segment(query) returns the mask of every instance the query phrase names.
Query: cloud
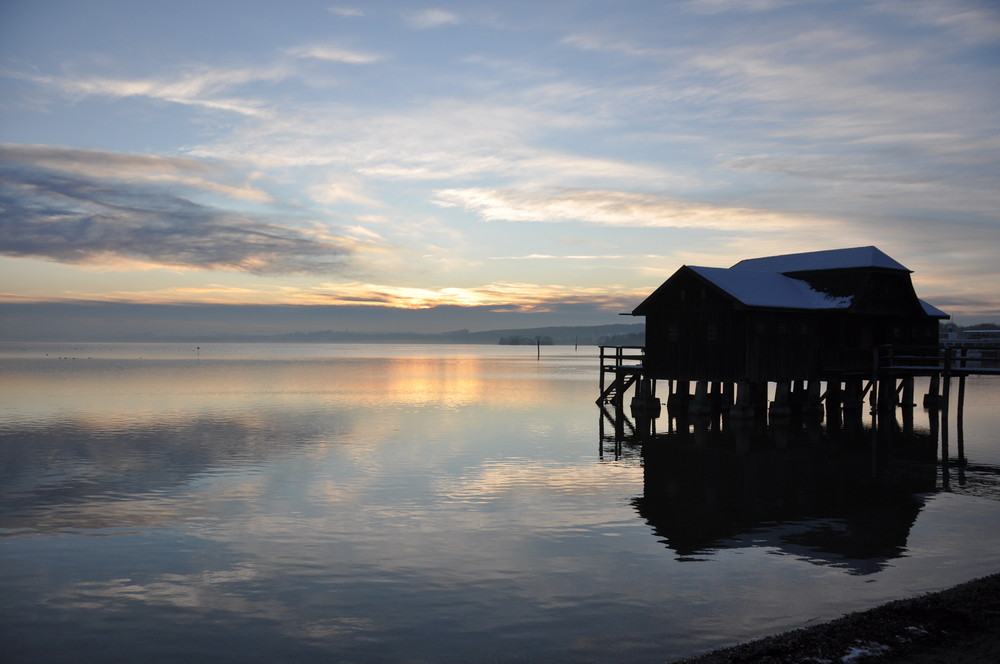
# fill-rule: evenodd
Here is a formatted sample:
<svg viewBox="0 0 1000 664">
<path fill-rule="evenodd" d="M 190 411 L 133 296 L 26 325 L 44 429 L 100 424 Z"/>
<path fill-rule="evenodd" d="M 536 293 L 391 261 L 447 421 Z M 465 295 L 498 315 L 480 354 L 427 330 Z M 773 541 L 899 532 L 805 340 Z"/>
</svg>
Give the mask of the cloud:
<svg viewBox="0 0 1000 664">
<path fill-rule="evenodd" d="M 1000 38 L 1000 13 L 995 2 L 990 1 L 962 0 L 943 2 L 939 0 L 884 0 L 873 5 L 873 10 L 897 15 L 901 20 L 916 24 L 929 26 L 945 30 L 951 36 L 958 37 L 961 41 L 973 44 L 986 43 L 995 44 Z"/>
<path fill-rule="evenodd" d="M 330 45 L 311 45 L 289 49 L 289 54 L 301 58 L 309 58 L 357 65 L 372 64 L 380 61 L 384 58 L 378 55 L 353 51 Z"/>
<path fill-rule="evenodd" d="M 185 180 L 204 189 L 206 166 L 186 160 L 34 146 L 6 146 L 0 149 L 0 253 L 7 256 L 46 258 L 61 263 L 92 265 L 140 264 L 202 270 L 217 269 L 257 273 L 330 273 L 342 271 L 351 255 L 354 241 L 317 229 L 295 229 L 226 208 L 200 203 L 183 194 Z M 80 166 L 88 158 L 95 162 L 94 174 L 84 174 Z M 156 166 L 161 166 L 169 187 L 155 181 Z M 138 165 L 136 177 L 126 172 L 126 164 Z M 190 178 L 182 174 L 188 170 L 196 174 Z"/>
<path fill-rule="evenodd" d="M 658 59 L 668 56 L 669 50 L 659 47 L 646 47 L 624 38 L 615 38 L 606 34 L 588 33 L 575 33 L 562 39 L 561 43 L 586 51 L 611 52 L 647 59 Z"/>
<path fill-rule="evenodd" d="M 749 13 L 754 12 L 766 12 L 803 4 L 807 0 L 690 0 L 682 6 L 693 13 L 708 14 L 715 14 L 729 12 Z"/>
<path fill-rule="evenodd" d="M 258 68 L 229 69 L 205 66 L 186 68 L 173 75 L 142 78 L 114 78 L 95 76 L 20 76 L 50 87 L 72 96 L 140 97 L 174 103 L 230 112 L 246 116 L 263 116 L 267 105 L 261 101 L 239 96 L 221 96 L 224 92 L 253 83 L 264 82 L 276 82 L 291 76 L 292 70 L 280 65 Z"/>
<path fill-rule="evenodd" d="M 330 177 L 326 183 L 312 186 L 307 190 L 311 199 L 325 205 L 333 205 L 343 202 L 372 207 L 380 206 L 379 202 L 366 195 L 363 191 L 363 186 L 354 178 L 343 176 Z"/>
<path fill-rule="evenodd" d="M 523 190 L 486 188 L 441 189 L 435 192 L 437 203 L 446 206 L 457 205 L 476 212 L 486 221 L 553 222 L 575 221 L 609 226 L 679 228 L 704 228 L 718 230 L 765 232 L 794 229 L 820 220 L 749 208 L 717 206 L 687 202 L 659 195 L 620 191 L 561 189 Z"/>
<path fill-rule="evenodd" d="M 514 282 L 497 282 L 471 287 L 421 288 L 354 282 L 353 283 L 323 284 L 307 292 L 300 293 L 295 303 L 306 304 L 386 306 L 407 309 L 424 309 L 443 306 L 478 307 L 496 307 L 523 313 L 549 312 L 561 307 L 581 304 L 601 310 L 617 311 L 631 301 L 645 296 L 634 292 L 623 293 L 617 289 L 605 287 L 594 288 L 559 285 L 544 285 Z"/>
<path fill-rule="evenodd" d="M 532 260 L 580 260 L 584 261 L 599 260 L 613 260 L 643 258 L 660 258 L 660 255 L 650 254 L 637 254 L 633 255 L 619 254 L 574 255 L 536 254 L 538 253 L 515 256 L 491 256 L 488 260 L 502 260 L 509 261 Z"/>
<path fill-rule="evenodd" d="M 290 110 L 265 121 L 246 123 L 225 138 L 190 149 L 189 155 L 249 162 L 260 168 L 334 166 L 365 178 L 416 182 L 455 179 L 467 181 L 485 177 L 509 178 L 540 184 L 559 185 L 614 181 L 633 186 L 688 187 L 697 179 L 688 173 L 675 171 L 642 161 L 633 161 L 534 144 L 549 132 L 571 132 L 591 127 L 596 121 L 576 112 L 567 112 L 545 105 L 539 108 L 509 100 L 483 100 L 441 99 L 413 108 L 404 113 L 391 110 L 357 113 L 338 105 L 320 105 L 314 108 Z M 534 104 L 540 95 L 531 92 Z"/>
<path fill-rule="evenodd" d="M 427 288 L 357 281 L 345 282 L 322 282 L 307 286 L 257 284 L 249 286 L 210 284 L 203 286 L 174 286 L 157 289 L 125 288 L 94 293 L 78 290 L 65 290 L 60 301 L 67 302 L 101 301 L 106 303 L 179 305 L 186 304 L 204 304 L 363 307 L 408 310 L 424 310 L 442 307 L 476 308 L 528 313 L 551 312 L 574 307 L 585 307 L 593 311 L 621 311 L 644 299 L 649 292 L 645 289 L 629 289 L 613 286 L 589 287 L 554 284 L 545 285 L 526 283 L 497 281 L 476 286 Z M 0 302 L 16 302 L 26 299 L 0 293 Z"/>
<path fill-rule="evenodd" d="M 199 189 L 231 198 L 258 203 L 270 202 L 272 198 L 270 194 L 245 182 L 238 184 L 226 183 L 224 179 L 232 179 L 219 164 L 201 160 L 89 149 L 71 149 L 59 146 L 22 144 L 18 145 L 0 145 L 0 162 L 30 164 L 39 168 L 98 179 L 125 179 L 135 182 L 162 184 L 175 184 Z"/>
<path fill-rule="evenodd" d="M 364 16 L 364 12 L 358 8 L 343 6 L 335 6 L 328 8 L 330 12 L 339 16 L 347 18 L 358 17 Z"/>
<path fill-rule="evenodd" d="M 455 13 L 444 10 L 434 8 L 408 12 L 404 15 L 407 21 L 415 27 L 422 29 L 432 28 L 447 25 L 452 25 L 460 23 L 460 18 Z"/>
</svg>

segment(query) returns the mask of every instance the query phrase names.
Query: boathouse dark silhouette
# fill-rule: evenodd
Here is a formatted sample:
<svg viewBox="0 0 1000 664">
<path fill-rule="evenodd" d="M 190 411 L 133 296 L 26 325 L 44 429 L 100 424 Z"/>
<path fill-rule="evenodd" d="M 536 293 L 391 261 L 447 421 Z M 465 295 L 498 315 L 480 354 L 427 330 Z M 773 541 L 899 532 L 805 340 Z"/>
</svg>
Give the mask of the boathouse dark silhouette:
<svg viewBox="0 0 1000 664">
<path fill-rule="evenodd" d="M 872 350 L 884 346 L 937 348 L 939 321 L 950 316 L 917 298 L 911 280 L 911 271 L 874 246 L 746 259 L 728 268 L 683 266 L 630 313 L 646 318 L 646 335 L 642 374 L 644 378 L 690 381 L 758 381 L 823 380 L 872 371 Z"/>
</svg>

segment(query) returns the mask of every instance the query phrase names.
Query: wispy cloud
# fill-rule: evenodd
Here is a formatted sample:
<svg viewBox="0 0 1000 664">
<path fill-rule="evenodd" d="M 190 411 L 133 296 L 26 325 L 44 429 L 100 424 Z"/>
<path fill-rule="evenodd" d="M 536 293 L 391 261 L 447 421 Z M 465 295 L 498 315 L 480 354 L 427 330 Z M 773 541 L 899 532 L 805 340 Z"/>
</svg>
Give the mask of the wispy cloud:
<svg viewBox="0 0 1000 664">
<path fill-rule="evenodd" d="M 612 260 L 645 258 L 660 258 L 660 256 L 653 254 L 605 254 L 583 255 L 569 255 L 537 254 L 532 254 L 512 256 L 490 256 L 489 260 L 519 261 L 524 260 L 570 260 L 575 261 Z"/>
<path fill-rule="evenodd" d="M 457 24 L 461 22 L 460 17 L 456 14 L 446 10 L 434 8 L 423 9 L 407 12 L 403 15 L 409 23 L 417 28 L 424 29 Z"/>
<path fill-rule="evenodd" d="M 334 6 L 329 8 L 330 12 L 336 15 L 347 18 L 364 16 L 364 12 L 359 8 L 347 6 Z"/>
<path fill-rule="evenodd" d="M 350 282 L 324 282 L 309 286 L 279 286 L 260 284 L 252 287 L 217 284 L 190 287 L 178 286 L 152 290 L 139 288 L 90 293 L 82 290 L 67 290 L 59 300 L 68 302 L 97 300 L 136 304 L 253 304 L 305 306 L 316 305 L 408 309 L 432 309 L 438 307 L 470 307 L 529 313 L 547 312 L 574 306 L 584 306 L 597 311 L 617 312 L 643 299 L 647 293 L 641 290 L 612 287 L 589 288 L 555 284 L 547 285 L 512 282 L 496 282 L 470 287 L 425 288 L 354 281 Z M 0 301 L 15 301 L 19 299 L 0 294 Z"/>
<path fill-rule="evenodd" d="M 748 13 L 753 12 L 766 12 L 785 8 L 791 5 L 799 5 L 804 4 L 810 0 L 688 0 L 681 4 L 685 9 L 694 13 L 711 14 L 730 12 Z"/>
<path fill-rule="evenodd" d="M 530 190 L 480 188 L 437 190 L 435 199 L 444 206 L 458 205 L 475 212 L 487 221 L 556 222 L 572 221 L 613 226 L 679 228 L 695 228 L 737 231 L 775 231 L 799 228 L 809 223 L 810 219 L 763 210 L 692 203 L 667 197 L 633 192 L 598 190 L 550 189 Z"/>
<path fill-rule="evenodd" d="M 19 146 L 0 149 L 0 207 L 0 252 L 7 256 L 44 258 L 63 263 L 105 266 L 123 264 L 206 270 L 215 269 L 256 273 L 333 273 L 342 271 L 352 253 L 352 241 L 319 228 L 293 228 L 231 209 L 199 203 L 184 195 L 178 184 L 188 179 L 198 188 L 205 189 L 205 166 L 181 160 L 65 150 Z M 88 158 L 105 164 L 88 175 L 81 174 L 75 165 Z M 163 165 L 170 187 L 155 183 L 155 165 Z M 127 162 L 140 166 L 139 178 L 129 177 L 123 170 Z M 181 174 L 186 168 L 198 174 L 190 179 Z"/>
<path fill-rule="evenodd" d="M 119 78 L 95 76 L 58 76 L 18 75 L 74 97 L 100 96 L 121 98 L 136 97 L 235 113 L 247 116 L 265 116 L 267 104 L 261 100 L 239 95 L 226 96 L 222 93 L 253 83 L 281 81 L 291 75 L 291 70 L 284 66 L 275 65 L 261 68 L 230 69 L 204 66 L 186 68 L 174 74 L 149 77 Z"/>
<path fill-rule="evenodd" d="M 595 288 L 511 282 L 495 282 L 476 287 L 418 288 L 353 282 L 323 285 L 300 295 L 299 303 L 387 306 L 410 309 L 421 309 L 441 306 L 496 307 L 518 312 L 542 312 L 575 304 L 585 304 L 598 309 L 617 310 L 636 297 L 636 292 L 623 293 L 605 287 Z"/>
<path fill-rule="evenodd" d="M 308 192 L 312 200 L 325 205 L 333 205 L 343 202 L 370 207 L 381 206 L 380 202 L 365 194 L 363 185 L 354 177 L 338 175 L 328 177 L 325 183 L 308 187 Z"/>
<path fill-rule="evenodd" d="M 309 58 L 355 65 L 373 64 L 385 59 L 379 55 L 345 49 L 335 45 L 317 45 L 302 46 L 289 49 L 288 54 L 301 58 Z"/>
<path fill-rule="evenodd" d="M 591 119 L 555 108 L 536 108 L 507 101 L 444 99 L 412 107 L 405 113 L 389 110 L 362 115 L 337 105 L 322 105 L 309 109 L 290 109 L 266 121 L 246 123 L 223 139 L 189 149 L 193 156 L 236 160 L 254 164 L 260 168 L 334 166 L 343 171 L 351 171 L 364 179 L 415 182 L 455 179 L 469 181 L 485 178 L 503 178 L 538 184 L 560 185 L 616 181 L 634 186 L 689 187 L 696 179 L 689 173 L 668 170 L 657 165 L 535 144 L 535 139 L 550 131 L 577 131 L 595 123 Z"/>
<path fill-rule="evenodd" d="M 901 20 L 915 24 L 929 26 L 945 30 L 949 35 L 967 43 L 996 43 L 1000 38 L 1000 11 L 995 3 L 972 0 L 953 0 L 949 2 L 943 2 L 939 0 L 883 0 L 873 5 L 872 10 L 897 15 Z"/>
</svg>

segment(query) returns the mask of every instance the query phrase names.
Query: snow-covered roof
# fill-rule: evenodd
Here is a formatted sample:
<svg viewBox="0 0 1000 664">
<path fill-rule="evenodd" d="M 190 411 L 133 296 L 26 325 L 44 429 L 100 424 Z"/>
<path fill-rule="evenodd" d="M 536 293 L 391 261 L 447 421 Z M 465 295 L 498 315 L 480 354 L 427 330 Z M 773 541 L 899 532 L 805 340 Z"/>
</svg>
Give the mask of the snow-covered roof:
<svg viewBox="0 0 1000 664">
<path fill-rule="evenodd" d="M 949 319 L 950 315 L 934 306 L 921 299 L 918 299 L 924 311 L 928 316 L 936 318 Z"/>
<path fill-rule="evenodd" d="M 731 269 L 748 270 L 756 270 L 774 273 L 787 273 L 817 270 L 875 267 L 912 272 L 874 246 L 861 247 L 829 250 L 766 257 L 743 260 L 733 265 Z"/>
<path fill-rule="evenodd" d="M 682 269 L 690 270 L 745 306 L 784 309 L 815 310 L 845 310 L 851 308 L 857 295 L 840 296 L 817 290 L 808 281 L 795 277 L 805 272 L 870 267 L 910 272 L 909 270 L 873 246 L 867 246 L 743 260 L 729 268 L 686 266 Z M 632 315 L 645 315 L 671 281 L 672 277 L 632 311 Z M 950 318 L 948 314 L 921 300 L 920 304 L 925 314 L 933 318 Z"/>
<path fill-rule="evenodd" d="M 689 266 L 689 268 L 744 304 L 750 306 L 802 309 L 845 309 L 851 306 L 853 297 L 836 297 L 813 289 L 807 282 L 777 273 L 731 268 L 717 268 Z"/>
</svg>

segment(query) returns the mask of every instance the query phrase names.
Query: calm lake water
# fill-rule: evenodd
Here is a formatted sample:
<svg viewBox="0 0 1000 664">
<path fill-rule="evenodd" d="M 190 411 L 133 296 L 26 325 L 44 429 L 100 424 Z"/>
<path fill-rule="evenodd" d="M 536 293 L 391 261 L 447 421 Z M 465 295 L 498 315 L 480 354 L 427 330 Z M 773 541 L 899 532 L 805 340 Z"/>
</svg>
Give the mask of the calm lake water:
<svg viewBox="0 0 1000 664">
<path fill-rule="evenodd" d="M 0 344 L 0 652 L 5 662 L 217 662 L 649 662 L 675 659 L 1000 571 L 1000 378 L 970 378 L 961 437 L 955 412 L 949 417 L 949 455 L 956 458 L 960 442 L 968 465 L 940 466 L 926 411 L 916 409 L 916 441 L 875 441 L 869 432 L 700 430 L 695 423 L 641 447 L 600 437 L 610 427 L 597 406 L 598 364 L 595 348 L 535 347 L 378 345 L 7 344 Z M 670 430 L 664 413 L 657 430 Z"/>
</svg>

